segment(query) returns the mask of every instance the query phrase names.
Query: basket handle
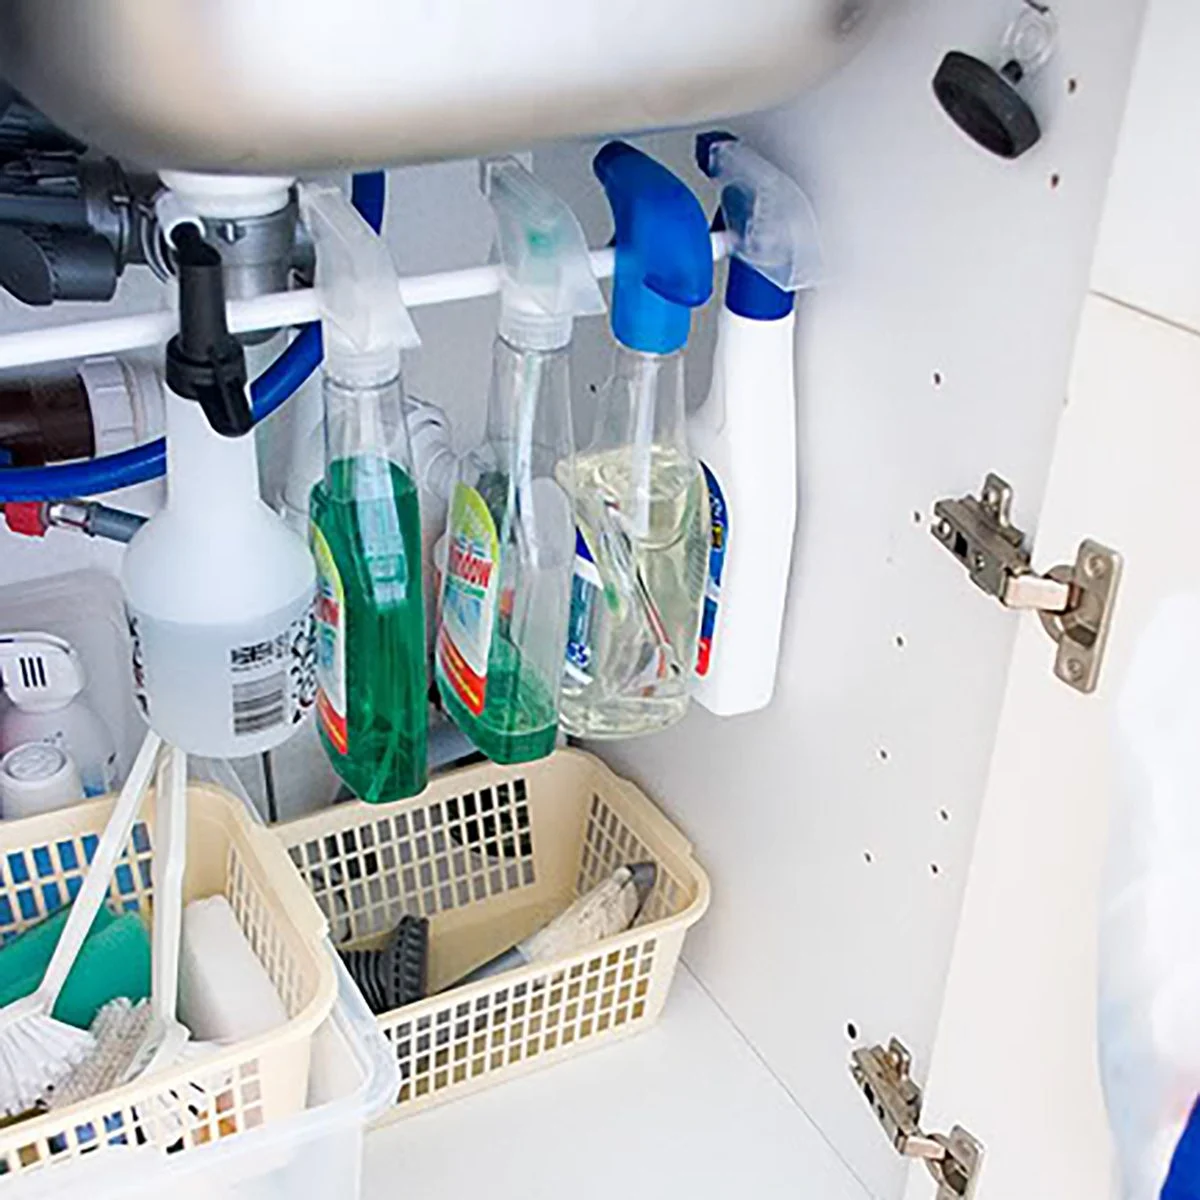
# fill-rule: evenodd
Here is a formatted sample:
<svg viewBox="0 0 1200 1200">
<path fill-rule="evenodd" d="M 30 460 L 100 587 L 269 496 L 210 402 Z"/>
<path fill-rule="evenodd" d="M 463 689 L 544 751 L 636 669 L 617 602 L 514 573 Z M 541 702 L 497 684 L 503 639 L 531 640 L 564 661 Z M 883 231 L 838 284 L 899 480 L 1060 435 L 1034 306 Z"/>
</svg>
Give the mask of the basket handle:
<svg viewBox="0 0 1200 1200">
<path fill-rule="evenodd" d="M 83 882 L 71 906 L 71 910 L 35 996 L 38 1007 L 48 1014 L 52 1011 L 109 890 L 114 869 L 127 844 L 155 769 L 162 743 L 158 735 L 149 729 L 124 784 L 114 804 Z"/>
<path fill-rule="evenodd" d="M 254 846 L 256 856 L 267 872 L 269 882 L 298 928 L 308 939 L 321 940 L 329 936 L 328 920 L 294 866 L 281 840 L 267 828 L 260 825 L 247 823 L 245 831 Z"/>
</svg>

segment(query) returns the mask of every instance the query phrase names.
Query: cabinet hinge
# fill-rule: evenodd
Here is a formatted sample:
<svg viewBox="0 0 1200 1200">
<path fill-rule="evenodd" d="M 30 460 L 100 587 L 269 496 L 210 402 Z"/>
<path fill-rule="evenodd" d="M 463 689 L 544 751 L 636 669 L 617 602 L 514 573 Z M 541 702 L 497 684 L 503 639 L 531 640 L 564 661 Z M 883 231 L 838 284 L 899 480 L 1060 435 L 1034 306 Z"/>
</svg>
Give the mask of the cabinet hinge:
<svg viewBox="0 0 1200 1200">
<path fill-rule="evenodd" d="M 934 507 L 932 534 L 964 564 L 974 584 L 1009 608 L 1036 611 L 1050 637 L 1058 644 L 1054 675 L 1081 693 L 1092 693 L 1097 686 L 1122 571 L 1122 557 L 1118 552 L 1090 539 L 1081 543 L 1074 566 L 1058 566 L 1043 574 L 1035 573 L 1024 533 L 1011 522 L 1012 487 L 998 475 L 988 475 L 980 497 L 940 500 Z"/>
<path fill-rule="evenodd" d="M 982 1168 L 983 1144 L 957 1124 L 948 1135 L 924 1133 L 919 1126 L 923 1099 L 922 1090 L 911 1077 L 911 1056 L 903 1044 L 893 1038 L 887 1048 L 880 1046 L 855 1050 L 852 1055 L 851 1073 L 895 1149 L 904 1157 L 922 1160 L 937 1185 L 936 1200 L 971 1200 Z"/>
</svg>

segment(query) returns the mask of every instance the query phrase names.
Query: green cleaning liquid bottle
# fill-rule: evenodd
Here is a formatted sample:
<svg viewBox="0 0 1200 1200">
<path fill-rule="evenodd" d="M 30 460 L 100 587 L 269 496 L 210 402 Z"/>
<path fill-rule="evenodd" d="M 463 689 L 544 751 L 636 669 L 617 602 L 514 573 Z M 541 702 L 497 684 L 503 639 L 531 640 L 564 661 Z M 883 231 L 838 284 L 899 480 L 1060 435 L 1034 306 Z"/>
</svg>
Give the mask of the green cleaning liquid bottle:
<svg viewBox="0 0 1200 1200">
<path fill-rule="evenodd" d="M 573 457 L 568 360 L 573 317 L 604 311 L 604 301 L 590 267 L 584 235 L 569 208 L 511 157 L 483 163 L 480 183 L 496 214 L 498 250 L 504 273 L 484 441 L 461 459 L 451 502 L 436 661 L 438 688 L 447 711 L 480 751 L 498 763 L 524 762 L 550 754 L 557 739 L 563 648 L 566 640 L 575 540 L 571 481 L 557 479 L 554 472 Z"/>
<path fill-rule="evenodd" d="M 403 408 L 400 351 L 419 342 L 399 295 L 395 271 L 386 248 L 336 187 L 311 185 L 301 189 L 301 206 L 317 252 L 317 285 L 321 294 L 324 344 L 325 473 L 310 495 L 310 542 L 317 569 L 317 702 L 322 742 L 337 773 L 356 795 L 375 804 L 418 794 L 427 782 L 427 711 L 420 516 Z"/>
<path fill-rule="evenodd" d="M 595 437 L 576 458 L 573 471 L 579 536 L 562 703 L 562 725 L 570 735 L 595 738 L 625 738 L 662 729 L 681 719 L 687 711 L 698 645 L 710 542 L 709 506 L 702 470 L 689 451 L 686 437 L 682 354 L 690 330 L 691 309 L 706 302 L 712 291 L 712 254 L 707 222 L 698 201 L 682 181 L 655 160 L 623 142 L 610 142 L 596 155 L 593 166 L 613 209 L 616 249 L 611 325 L 617 344 L 612 377 L 598 399 Z"/>
</svg>

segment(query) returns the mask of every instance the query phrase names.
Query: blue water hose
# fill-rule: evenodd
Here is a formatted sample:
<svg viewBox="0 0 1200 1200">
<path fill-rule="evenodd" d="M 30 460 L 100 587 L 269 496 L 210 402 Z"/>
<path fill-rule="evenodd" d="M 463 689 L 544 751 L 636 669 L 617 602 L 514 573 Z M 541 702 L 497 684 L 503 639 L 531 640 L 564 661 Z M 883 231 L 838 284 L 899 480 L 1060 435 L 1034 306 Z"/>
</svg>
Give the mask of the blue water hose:
<svg viewBox="0 0 1200 1200">
<path fill-rule="evenodd" d="M 7 502 L 60 500 L 94 495 L 150 481 L 166 474 L 166 441 L 162 438 L 124 451 L 75 463 L 58 464 L 42 467 L 0 468 L 0 504 Z M 321 362 L 323 350 L 319 322 L 303 326 L 288 346 L 249 386 L 254 421 L 258 422 L 279 408 L 309 377 Z M 377 233 L 382 228 L 386 191 L 386 173 L 380 171 L 357 174 L 353 177 L 351 198 L 354 206 Z"/>
</svg>

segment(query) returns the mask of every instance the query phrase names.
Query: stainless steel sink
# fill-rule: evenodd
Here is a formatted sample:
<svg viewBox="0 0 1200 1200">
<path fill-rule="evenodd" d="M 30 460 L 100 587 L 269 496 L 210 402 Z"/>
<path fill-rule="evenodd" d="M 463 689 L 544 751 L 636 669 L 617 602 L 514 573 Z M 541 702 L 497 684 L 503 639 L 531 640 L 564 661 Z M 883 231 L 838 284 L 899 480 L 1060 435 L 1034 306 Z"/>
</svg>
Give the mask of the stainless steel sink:
<svg viewBox="0 0 1200 1200">
<path fill-rule="evenodd" d="M 709 120 L 778 103 L 816 81 L 846 56 L 889 0 L 0 0 L 0 72 L 61 125 L 95 147 L 146 166 L 239 172 L 284 172 L 419 161 L 513 148 L 552 138 L 646 129 Z"/>
</svg>

